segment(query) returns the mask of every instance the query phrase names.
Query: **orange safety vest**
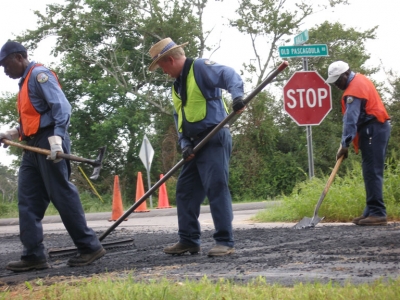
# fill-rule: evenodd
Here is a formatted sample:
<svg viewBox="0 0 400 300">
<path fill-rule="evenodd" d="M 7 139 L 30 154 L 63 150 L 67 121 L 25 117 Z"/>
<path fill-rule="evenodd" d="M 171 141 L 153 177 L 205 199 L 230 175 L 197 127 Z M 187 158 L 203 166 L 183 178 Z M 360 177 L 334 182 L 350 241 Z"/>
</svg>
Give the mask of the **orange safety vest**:
<svg viewBox="0 0 400 300">
<path fill-rule="evenodd" d="M 365 76 L 357 73 L 346 89 L 343 94 L 341 103 L 342 107 L 342 113 L 344 114 L 346 110 L 345 97 L 350 96 L 364 100 L 366 100 L 365 110 L 367 115 L 374 115 L 379 122 L 383 123 L 390 118 L 378 93 L 373 83 Z M 353 140 L 353 145 L 356 153 L 358 153 L 359 146 L 358 145 L 358 132 L 356 136 Z"/>
<path fill-rule="evenodd" d="M 23 136 L 30 136 L 36 134 L 39 129 L 40 123 L 40 119 L 41 115 L 35 108 L 32 104 L 29 95 L 29 91 L 28 84 L 32 71 L 35 67 L 42 66 L 41 64 L 35 64 L 29 71 L 26 77 L 18 95 L 17 106 L 18 108 L 20 128 Z M 55 73 L 51 71 L 55 76 L 58 82 L 58 79 Z M 20 140 L 22 140 L 22 136 L 20 136 Z"/>
</svg>

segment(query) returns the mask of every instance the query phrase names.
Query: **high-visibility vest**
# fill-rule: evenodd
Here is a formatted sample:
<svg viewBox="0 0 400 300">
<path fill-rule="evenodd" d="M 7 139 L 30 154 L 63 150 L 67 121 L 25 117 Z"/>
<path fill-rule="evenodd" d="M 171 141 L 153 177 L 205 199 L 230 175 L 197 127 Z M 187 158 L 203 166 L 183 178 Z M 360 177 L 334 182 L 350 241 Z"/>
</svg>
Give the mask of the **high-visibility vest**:
<svg viewBox="0 0 400 300">
<path fill-rule="evenodd" d="M 196 81 L 194 74 L 194 60 L 190 67 L 189 71 L 186 76 L 182 73 L 182 80 L 186 80 L 186 98 L 191 100 L 186 102 L 183 106 L 182 100 L 175 88 L 173 84 L 172 89 L 172 95 L 174 107 L 178 115 L 178 131 L 182 133 L 182 128 L 183 118 L 185 118 L 185 121 L 191 123 L 198 122 L 204 120 L 207 114 L 207 101 L 218 99 L 216 98 L 207 100 L 204 96 Z M 225 102 L 221 98 L 220 100 L 223 104 L 226 112 L 228 113 L 228 109 Z"/>
<path fill-rule="evenodd" d="M 29 92 L 28 83 L 32 72 L 35 67 L 42 66 L 41 64 L 36 64 L 31 67 L 26 77 L 18 94 L 17 106 L 18 108 L 20 128 L 24 136 L 30 136 L 36 134 L 39 129 L 41 113 L 38 112 L 32 104 L 29 96 Z M 58 80 L 56 74 L 52 71 L 56 78 Z M 24 137 L 20 137 L 21 140 Z"/>
<path fill-rule="evenodd" d="M 346 97 L 351 96 L 366 101 L 365 110 L 367 115 L 374 115 L 379 122 L 383 123 L 390 118 L 378 93 L 373 83 L 365 76 L 357 73 L 346 89 L 343 94 L 341 103 L 342 109 L 342 113 L 344 114 L 346 110 L 346 105 L 345 101 Z M 353 141 L 354 148 L 357 154 L 358 152 L 358 133 Z"/>
</svg>

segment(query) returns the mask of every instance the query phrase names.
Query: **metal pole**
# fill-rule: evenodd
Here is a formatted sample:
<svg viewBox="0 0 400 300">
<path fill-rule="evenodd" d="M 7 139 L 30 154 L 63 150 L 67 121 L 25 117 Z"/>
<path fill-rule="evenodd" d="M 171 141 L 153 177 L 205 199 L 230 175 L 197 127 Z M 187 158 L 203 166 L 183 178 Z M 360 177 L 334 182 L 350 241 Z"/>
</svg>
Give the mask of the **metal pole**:
<svg viewBox="0 0 400 300">
<path fill-rule="evenodd" d="M 145 147 L 146 165 L 147 173 L 148 185 L 148 189 L 149 191 L 151 187 L 150 172 L 150 166 L 148 156 L 148 149 L 147 144 L 148 140 L 146 137 L 145 142 Z M 152 200 L 152 196 L 150 194 L 150 207 L 153 208 Z"/>
<path fill-rule="evenodd" d="M 307 141 L 308 157 L 309 177 L 310 181 L 314 176 L 314 165 L 313 156 L 312 137 L 312 130 L 311 126 L 307 125 L 306 128 L 307 134 L 306 132 Z M 303 58 L 303 69 L 304 71 L 308 71 L 308 60 L 305 56 L 305 58 Z"/>
</svg>

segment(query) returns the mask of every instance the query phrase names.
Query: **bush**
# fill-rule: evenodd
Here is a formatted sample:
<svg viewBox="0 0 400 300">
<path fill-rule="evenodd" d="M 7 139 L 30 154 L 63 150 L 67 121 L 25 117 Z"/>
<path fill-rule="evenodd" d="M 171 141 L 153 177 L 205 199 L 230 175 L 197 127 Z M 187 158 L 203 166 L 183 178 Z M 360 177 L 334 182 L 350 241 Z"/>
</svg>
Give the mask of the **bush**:
<svg viewBox="0 0 400 300">
<path fill-rule="evenodd" d="M 365 206 L 365 190 L 361 167 L 360 163 L 353 161 L 343 177 L 336 176 L 325 196 L 318 212 L 319 217 L 325 217 L 324 221 L 333 222 L 349 222 L 353 218 L 362 214 Z M 282 196 L 282 200 L 281 205 L 277 206 L 273 209 L 266 210 L 261 212 L 256 215 L 255 219 L 264 222 L 273 221 L 293 222 L 301 220 L 304 217 L 312 217 L 317 203 L 322 195 L 328 180 L 328 176 L 321 178 L 317 178 L 299 183 L 295 187 L 292 193 L 288 196 Z M 396 220 L 400 219 L 400 189 L 399 185 L 400 167 L 400 163 L 393 159 L 388 159 L 384 176 L 384 199 L 389 220 Z"/>
</svg>

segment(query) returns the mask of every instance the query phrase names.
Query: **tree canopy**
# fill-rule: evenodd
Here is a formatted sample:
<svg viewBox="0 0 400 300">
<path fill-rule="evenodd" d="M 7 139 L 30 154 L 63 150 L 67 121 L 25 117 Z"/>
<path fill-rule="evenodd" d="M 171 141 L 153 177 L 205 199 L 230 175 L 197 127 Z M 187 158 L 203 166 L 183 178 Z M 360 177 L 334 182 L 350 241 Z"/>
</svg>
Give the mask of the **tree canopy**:
<svg viewBox="0 0 400 300">
<path fill-rule="evenodd" d="M 53 35 L 57 39 L 51 54 L 59 58 L 59 63 L 51 67 L 57 72 L 63 89 L 73 108 L 70 131 L 73 153 L 85 157 L 96 157 L 97 148 L 107 145 L 107 155 L 98 185 L 101 192 L 108 192 L 112 187 L 109 177 L 118 174 L 127 185 L 123 187 L 128 198 L 132 199 L 135 191 L 136 173 L 145 170 L 138 156 L 144 133 L 148 136 L 155 152 L 151 176 L 153 182 L 157 181 L 160 174 L 169 171 L 180 158 L 170 96 L 172 81 L 160 72 L 149 73 L 147 69 L 151 61 L 148 51 L 152 44 L 165 37 L 171 37 L 176 43 L 189 42 L 185 50 L 187 57 L 202 57 L 206 49 L 210 50 L 207 39 L 210 33 L 203 30 L 204 8 L 208 5 L 208 0 L 66 0 L 64 5 L 56 4 L 48 5 L 45 14 L 36 11 L 38 28 L 28 30 L 18 38 L 29 50 L 35 49 L 41 41 Z M 231 128 L 234 144 L 231 167 L 230 185 L 234 198 L 265 198 L 291 192 L 296 182 L 307 179 L 307 152 L 305 127 L 299 127 L 284 113 L 281 90 L 285 82 L 293 72 L 302 69 L 301 59 L 292 59 L 288 69 L 279 76 L 273 84 L 254 99 L 240 118 Z M 273 68 L 281 62 L 277 50 L 279 46 L 289 43 L 292 36 L 300 32 L 300 28 L 305 20 L 315 12 L 330 6 L 349 4 L 347 0 L 321 1 L 325 6 L 320 7 L 309 1 L 259 0 L 244 0 L 239 2 L 236 17 L 230 20 L 230 25 L 246 36 L 245 43 L 251 43 L 256 60 L 256 64 L 243 64 L 242 73 L 247 85 L 253 88 L 259 84 Z M 337 59 L 347 61 L 353 70 L 368 75 L 373 74 L 377 69 L 367 69 L 364 64 L 370 57 L 365 45 L 367 40 L 376 38 L 376 27 L 363 31 L 327 21 L 309 29 L 309 44 L 328 44 L 330 57 L 309 58 L 308 65 L 310 70 L 317 70 L 324 78 L 329 64 Z M 316 174 L 327 174 L 333 166 L 341 132 L 340 91 L 333 89 L 333 109 L 321 125 L 313 128 L 313 144 Z M 0 111 L 0 122 L 12 126 L 16 125 L 15 96 L 10 94 L 1 96 Z M 398 79 L 393 77 L 394 92 L 388 94 L 398 97 Z M 398 109 L 394 101 L 390 107 L 396 117 Z"/>
</svg>

